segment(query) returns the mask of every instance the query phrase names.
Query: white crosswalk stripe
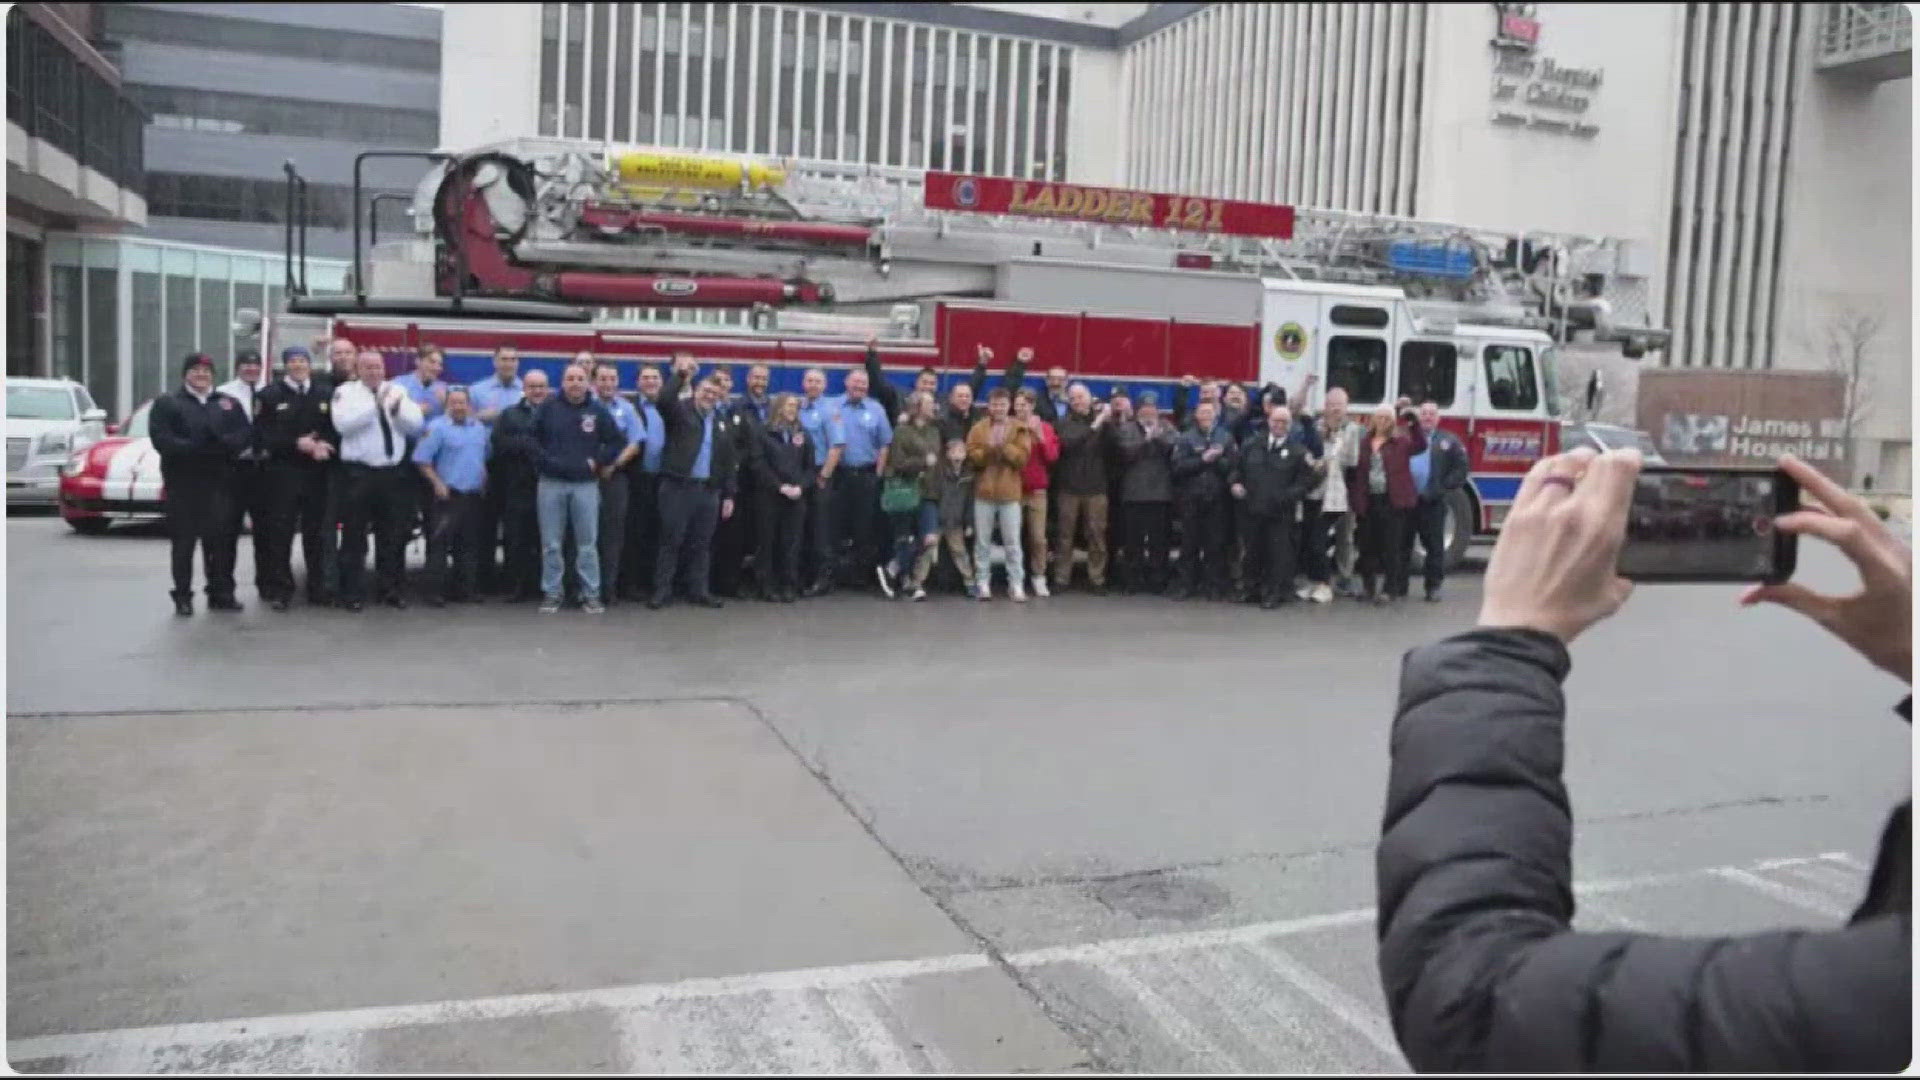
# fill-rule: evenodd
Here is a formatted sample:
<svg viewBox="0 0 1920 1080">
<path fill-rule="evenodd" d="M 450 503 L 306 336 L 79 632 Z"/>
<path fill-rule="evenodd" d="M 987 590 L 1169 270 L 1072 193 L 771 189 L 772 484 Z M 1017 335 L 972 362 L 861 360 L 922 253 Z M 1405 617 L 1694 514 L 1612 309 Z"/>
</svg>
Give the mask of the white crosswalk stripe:
<svg viewBox="0 0 1920 1080">
<path fill-rule="evenodd" d="M 386 1070 L 378 1047 L 407 1034 L 451 1024 L 589 1016 L 603 1019 L 621 1071 L 650 1074 L 937 1073 L 977 1071 L 975 1032 L 952 1016 L 954 985 L 966 979 L 997 978 L 992 957 L 969 954 L 584 991 L 442 1002 L 21 1039 L 7 1044 L 10 1063 L 63 1072 L 335 1073 Z M 1372 910 L 1358 909 L 1284 920 L 1032 949 L 1003 957 L 1059 1012 L 1094 1010 L 1100 1021 L 1080 1037 L 1097 1058 L 1131 1067 L 1236 1072 L 1379 1072 L 1405 1069 L 1373 973 Z M 1839 922 L 1863 894 L 1864 865 L 1849 853 L 1833 853 L 1589 883 L 1577 887 L 1583 928 L 1658 930 L 1655 906 L 1671 904 L 1673 887 L 1691 890 L 1689 902 L 1711 907 L 1713 888 L 1764 897 L 1791 910 Z M 913 987 L 950 987 L 912 1005 Z"/>
</svg>

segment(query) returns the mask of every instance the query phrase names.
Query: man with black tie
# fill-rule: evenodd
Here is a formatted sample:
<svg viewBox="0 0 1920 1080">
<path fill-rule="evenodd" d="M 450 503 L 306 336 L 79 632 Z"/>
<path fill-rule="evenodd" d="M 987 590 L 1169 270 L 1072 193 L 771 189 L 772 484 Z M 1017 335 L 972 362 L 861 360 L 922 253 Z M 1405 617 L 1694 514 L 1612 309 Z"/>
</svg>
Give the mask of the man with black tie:
<svg viewBox="0 0 1920 1080">
<path fill-rule="evenodd" d="M 344 535 L 341 542 L 339 580 L 341 607 L 356 613 L 364 608 L 368 526 L 371 522 L 375 535 L 377 600 L 397 609 L 407 607 L 403 592 L 405 542 L 416 506 L 417 471 L 405 466 L 408 439 L 419 433 L 425 423 L 421 409 L 402 387 L 385 380 L 385 360 L 377 350 L 365 349 L 357 357 L 359 380 L 336 389 L 331 411 L 341 442 Z"/>
<path fill-rule="evenodd" d="M 271 508 L 271 494 L 268 489 L 264 454 L 256 431 L 246 448 L 241 451 L 232 467 L 228 506 L 231 520 L 225 535 L 229 545 L 228 564 L 237 567 L 237 544 L 243 521 L 251 527 L 255 569 L 256 588 L 263 600 L 268 599 L 268 590 L 260 573 L 266 556 L 267 519 Z M 217 391 L 235 400 L 251 425 L 257 424 L 259 417 L 257 396 L 265 386 L 262 358 L 256 350 L 244 350 L 235 357 L 235 379 L 215 387 Z"/>
<path fill-rule="evenodd" d="M 712 596 L 709 586 L 712 535 L 718 521 L 732 516 L 738 471 L 736 441 L 729 436 L 720 413 L 724 390 L 717 374 L 700 381 L 691 399 L 681 399 L 680 391 L 698 370 L 693 356 L 679 352 L 674 358 L 672 375 L 661 394 L 659 406 L 667 436 L 659 491 L 660 547 L 656 562 L 653 596 L 646 605 L 656 611 L 672 601 L 678 570 L 691 602 L 714 609 L 723 604 Z"/>
<path fill-rule="evenodd" d="M 317 607 L 328 603 L 326 563 L 329 549 L 328 486 L 338 454 L 339 436 L 331 423 L 331 392 L 315 381 L 309 351 L 296 345 L 282 351 L 283 377 L 260 390 L 255 424 L 256 442 L 264 454 L 269 506 L 265 523 L 265 556 L 257 571 L 262 592 L 273 611 L 286 611 L 295 590 L 290 557 L 296 531 L 301 539 L 308 603 Z"/>
</svg>

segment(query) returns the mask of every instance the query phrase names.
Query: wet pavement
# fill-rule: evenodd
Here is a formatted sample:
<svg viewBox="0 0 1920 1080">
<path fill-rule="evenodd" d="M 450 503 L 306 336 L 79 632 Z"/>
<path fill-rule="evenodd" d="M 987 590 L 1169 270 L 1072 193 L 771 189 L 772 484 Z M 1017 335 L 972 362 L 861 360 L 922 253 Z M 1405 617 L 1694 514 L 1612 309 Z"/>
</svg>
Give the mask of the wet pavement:
<svg viewBox="0 0 1920 1080">
<path fill-rule="evenodd" d="M 166 597 L 166 541 L 151 532 L 79 538 L 51 517 L 8 519 L 9 1059 L 21 1069 L 712 1071 L 1376 1071 L 1399 1068 L 1372 964 L 1372 870 L 1398 661 L 1405 649 L 1472 624 L 1480 580 L 1463 574 L 1436 605 L 1255 608 L 1137 598 L 893 604 L 854 595 L 795 605 L 539 616 L 530 606 L 271 613 L 257 604 L 242 542 L 243 614 L 175 620 Z M 1888 712 L 1903 690 L 1785 611 L 1736 609 L 1734 586 L 1654 586 L 1575 646 L 1568 748 L 1584 923 L 1698 933 L 1837 921 L 1859 891 L 1885 812 L 1910 785 L 1908 728 Z M 1851 574 L 1826 551 L 1806 552 L 1802 580 L 1840 589 Z"/>
</svg>

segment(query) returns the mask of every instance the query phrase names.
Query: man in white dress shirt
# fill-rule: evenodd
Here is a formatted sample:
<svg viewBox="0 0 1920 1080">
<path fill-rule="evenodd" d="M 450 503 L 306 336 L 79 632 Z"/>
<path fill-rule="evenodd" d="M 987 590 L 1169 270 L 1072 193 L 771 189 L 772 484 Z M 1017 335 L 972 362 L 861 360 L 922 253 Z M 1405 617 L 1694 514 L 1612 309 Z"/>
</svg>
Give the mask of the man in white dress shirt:
<svg viewBox="0 0 1920 1080">
<path fill-rule="evenodd" d="M 425 426 L 421 409 L 405 390 L 385 378 L 385 360 L 376 349 L 361 350 L 357 360 L 358 381 L 342 385 L 335 392 L 331 416 L 341 439 L 340 459 L 344 489 L 339 581 L 341 606 L 348 611 L 361 611 L 366 600 L 365 567 L 368 522 L 372 522 L 375 534 L 376 600 L 395 608 L 407 607 L 403 594 L 404 546 L 415 503 L 415 472 L 406 463 L 408 440 Z"/>
</svg>

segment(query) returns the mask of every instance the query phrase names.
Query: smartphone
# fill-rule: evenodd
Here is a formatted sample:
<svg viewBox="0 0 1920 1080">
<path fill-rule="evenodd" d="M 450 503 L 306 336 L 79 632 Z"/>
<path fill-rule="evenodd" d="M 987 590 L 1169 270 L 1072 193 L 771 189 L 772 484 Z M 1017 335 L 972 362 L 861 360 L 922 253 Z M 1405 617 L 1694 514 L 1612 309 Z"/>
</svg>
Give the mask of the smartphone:
<svg viewBox="0 0 1920 1080">
<path fill-rule="evenodd" d="M 1781 470 L 1647 466 L 1640 473 L 1630 509 L 1626 541 L 1620 553 L 1617 570 L 1622 577 L 1641 582 L 1783 582 L 1793 575 L 1797 559 L 1797 537 L 1773 528 L 1776 516 L 1800 509 L 1799 483 Z"/>
</svg>

